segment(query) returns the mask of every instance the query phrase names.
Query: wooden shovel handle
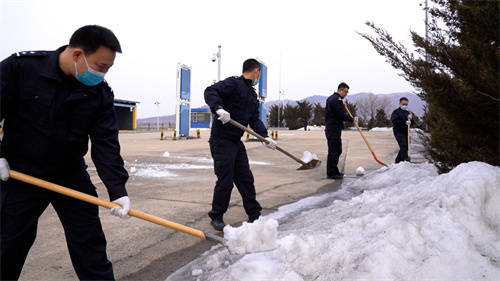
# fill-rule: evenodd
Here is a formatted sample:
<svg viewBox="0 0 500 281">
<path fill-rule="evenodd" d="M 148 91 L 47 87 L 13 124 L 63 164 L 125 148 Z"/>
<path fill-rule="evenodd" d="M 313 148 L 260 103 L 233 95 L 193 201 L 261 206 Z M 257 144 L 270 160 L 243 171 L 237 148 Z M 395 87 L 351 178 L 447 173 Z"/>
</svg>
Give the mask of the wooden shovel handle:
<svg viewBox="0 0 500 281">
<path fill-rule="evenodd" d="M 236 121 L 230 118 L 229 123 L 243 130 L 256 137 L 261 141 L 267 144 L 269 143 L 269 141 L 249 128 L 244 126 Z M 303 165 L 308 165 L 300 159 L 291 154 L 280 147 L 276 145 L 276 150 L 277 150 L 283 153 L 297 162 Z"/>
<path fill-rule="evenodd" d="M 9 170 L 10 178 L 30 184 L 55 192 L 80 200 L 109 209 L 116 207 L 122 207 L 121 205 L 98 198 L 69 188 L 46 181 L 12 170 Z M 173 222 L 148 214 L 132 209 L 127 213 L 131 216 L 164 226 L 207 240 L 207 238 L 204 232 L 190 227 Z"/>
<path fill-rule="evenodd" d="M 380 161 L 379 161 L 374 152 L 368 141 L 358 125 L 356 121 L 354 124 L 358 131 L 362 137 L 367 146 L 372 154 L 373 158 L 374 156 L 375 161 L 382 165 L 387 166 L 387 165 Z M 343 103 L 345 108 L 347 112 L 351 118 L 354 118 L 350 111 L 349 111 L 348 107 L 346 103 Z"/>
</svg>

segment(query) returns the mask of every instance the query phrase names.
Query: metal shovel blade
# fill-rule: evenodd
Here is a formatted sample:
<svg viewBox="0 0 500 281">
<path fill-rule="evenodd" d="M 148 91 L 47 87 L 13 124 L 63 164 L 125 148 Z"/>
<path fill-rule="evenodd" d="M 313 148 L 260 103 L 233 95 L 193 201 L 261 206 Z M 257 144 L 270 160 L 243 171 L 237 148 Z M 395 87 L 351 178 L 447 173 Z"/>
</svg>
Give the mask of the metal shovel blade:
<svg viewBox="0 0 500 281">
<path fill-rule="evenodd" d="M 321 163 L 321 161 L 317 159 L 312 159 L 312 160 L 306 163 L 301 165 L 297 170 L 304 170 L 313 169 L 319 167 Z"/>
</svg>

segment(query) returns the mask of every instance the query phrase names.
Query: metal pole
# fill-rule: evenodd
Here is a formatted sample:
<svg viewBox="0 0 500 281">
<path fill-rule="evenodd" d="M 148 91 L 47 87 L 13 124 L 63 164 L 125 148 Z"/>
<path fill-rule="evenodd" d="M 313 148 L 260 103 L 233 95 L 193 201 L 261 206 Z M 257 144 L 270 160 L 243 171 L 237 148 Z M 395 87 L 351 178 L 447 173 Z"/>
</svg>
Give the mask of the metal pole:
<svg viewBox="0 0 500 281">
<path fill-rule="evenodd" d="M 157 107 L 157 131 L 159 131 L 159 119 L 160 115 L 159 106 L 160 103 L 157 101 L 154 103 Z"/>
<path fill-rule="evenodd" d="M 220 81 L 221 67 L 221 45 L 219 45 L 218 48 L 217 58 L 218 62 L 218 68 L 217 81 Z"/>
<path fill-rule="evenodd" d="M 280 63 L 279 80 L 279 92 L 278 111 L 278 128 L 280 128 L 280 119 L 281 101 L 281 84 L 282 66 L 282 54 L 280 51 Z"/>
</svg>

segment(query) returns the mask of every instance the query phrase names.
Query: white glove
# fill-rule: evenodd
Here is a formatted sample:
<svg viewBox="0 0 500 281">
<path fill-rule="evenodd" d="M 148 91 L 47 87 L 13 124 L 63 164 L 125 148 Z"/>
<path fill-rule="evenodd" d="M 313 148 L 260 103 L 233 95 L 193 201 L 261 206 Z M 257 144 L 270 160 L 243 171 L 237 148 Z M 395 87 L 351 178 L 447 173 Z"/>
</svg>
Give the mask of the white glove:
<svg viewBox="0 0 500 281">
<path fill-rule="evenodd" d="M 9 165 L 6 159 L 4 158 L 0 158 L 0 180 L 5 181 L 7 181 L 9 178 L 10 177 L 9 172 Z"/>
<path fill-rule="evenodd" d="M 116 203 L 122 205 L 123 208 L 117 207 L 113 207 L 111 210 L 111 214 L 119 217 L 123 219 L 126 218 L 130 218 L 130 215 L 129 217 L 128 213 L 130 209 L 130 200 L 128 196 L 124 196 L 111 202 Z"/>
<path fill-rule="evenodd" d="M 269 143 L 264 144 L 267 145 L 265 146 L 273 150 L 275 150 L 277 145 L 277 142 L 272 139 L 273 138 L 268 137 L 266 138 L 265 138 Z"/>
<path fill-rule="evenodd" d="M 219 115 L 218 121 L 219 120 L 224 124 L 226 124 L 231 119 L 230 115 L 231 114 L 223 109 L 219 109 L 215 112 Z"/>
<path fill-rule="evenodd" d="M 409 126 L 411 125 L 411 121 L 409 120 L 405 122 L 407 123 L 406 124 Z"/>
</svg>

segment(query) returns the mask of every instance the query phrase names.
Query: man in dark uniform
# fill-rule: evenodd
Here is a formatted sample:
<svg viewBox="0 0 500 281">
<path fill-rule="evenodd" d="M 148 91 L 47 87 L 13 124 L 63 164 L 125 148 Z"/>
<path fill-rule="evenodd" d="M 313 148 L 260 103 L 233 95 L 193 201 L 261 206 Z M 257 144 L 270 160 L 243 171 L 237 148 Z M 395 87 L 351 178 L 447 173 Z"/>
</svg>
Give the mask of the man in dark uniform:
<svg viewBox="0 0 500 281">
<path fill-rule="evenodd" d="M 128 178 L 120 153 L 117 118 L 114 109 L 114 98 L 112 90 L 103 79 L 105 74 L 113 64 L 117 52 L 122 52 L 116 36 L 108 29 L 94 25 L 81 27 L 72 36 L 68 45 L 53 51 L 36 51 L 15 53 L 0 63 L 1 87 L 1 114 L 0 119 L 4 119 L 4 135 L 1 145 L 0 159 L 1 193 L 0 203 L 1 213 L 1 265 L 0 280 L 18 279 L 30 248 L 36 237 L 38 219 L 49 204 L 53 206 L 63 226 L 72 263 L 79 279 L 106 280 L 114 279 L 112 264 L 107 258 L 105 237 L 99 219 L 97 206 L 8 178 L 9 164 L 12 169 L 92 195 L 98 196 L 86 170 L 87 166 L 83 157 L 87 153 L 89 137 L 92 143 L 91 156 L 100 177 L 108 191 L 110 200 L 121 204 L 124 208 L 114 207 L 111 213 L 126 219 L 131 204 L 124 186 Z"/>
<path fill-rule="evenodd" d="M 250 125 L 253 130 L 266 138 L 269 142 L 266 146 L 272 149 L 276 149 L 276 142 L 268 137 L 267 130 L 259 117 L 259 104 L 253 86 L 257 85 L 260 75 L 260 63 L 254 59 L 247 59 L 243 65 L 243 75 L 239 77 L 231 77 L 206 88 L 204 95 L 206 103 L 210 106 L 213 113 L 219 115 L 213 122 L 209 141 L 212 157 L 214 161 L 214 170 L 218 180 L 214 189 L 212 208 L 209 214 L 212 226 L 217 230 L 221 231 L 224 227 L 223 216 L 229 205 L 232 188 L 234 183 L 242 197 L 244 207 L 250 223 L 259 218 L 262 209 L 256 198 L 253 175 L 250 169 L 246 150 L 241 138 L 244 132 L 240 129 L 228 123 L 231 118 L 244 126 Z"/>
<path fill-rule="evenodd" d="M 408 109 L 408 100 L 405 96 L 400 99 L 400 107 L 393 111 L 391 115 L 391 119 L 393 126 L 393 132 L 396 139 L 400 148 L 400 150 L 396 158 L 395 163 L 398 163 L 402 161 L 409 161 L 408 150 L 408 125 L 412 125 L 413 121 L 408 119 L 412 117 Z"/>
<path fill-rule="evenodd" d="M 338 161 L 342 151 L 341 131 L 344 129 L 344 121 L 357 122 L 357 117 L 351 118 L 347 113 L 344 107 L 343 100 L 347 95 L 349 90 L 349 86 L 343 82 L 339 84 L 337 92 L 336 92 L 327 99 L 325 110 L 325 117 L 326 125 L 325 132 L 328 143 L 327 173 L 327 178 L 332 179 L 342 179 L 343 175 L 338 168 Z"/>
</svg>

